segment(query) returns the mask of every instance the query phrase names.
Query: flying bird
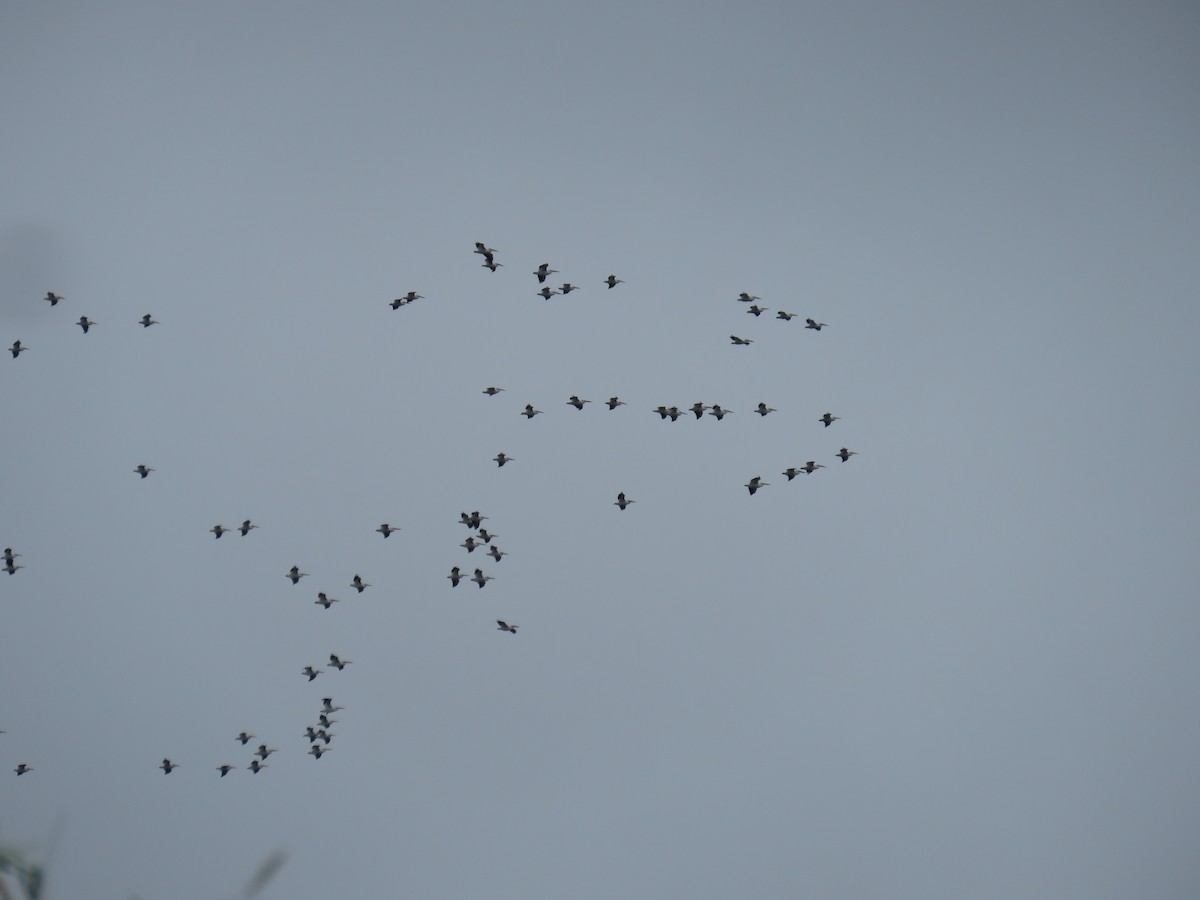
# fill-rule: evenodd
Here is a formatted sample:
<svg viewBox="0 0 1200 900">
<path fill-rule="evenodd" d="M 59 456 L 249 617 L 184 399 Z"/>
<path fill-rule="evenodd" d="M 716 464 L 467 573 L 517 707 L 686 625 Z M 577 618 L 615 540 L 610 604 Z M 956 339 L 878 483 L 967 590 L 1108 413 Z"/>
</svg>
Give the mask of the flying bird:
<svg viewBox="0 0 1200 900">
<path fill-rule="evenodd" d="M 747 487 L 750 495 L 754 495 L 755 493 L 760 487 L 769 485 L 769 483 L 762 481 L 761 476 L 755 476 L 744 486 Z"/>
<path fill-rule="evenodd" d="M 269 748 L 265 743 L 259 745 L 258 749 L 254 752 L 263 760 L 266 760 L 272 753 L 279 752 L 274 748 Z"/>
<path fill-rule="evenodd" d="M 499 562 L 503 556 L 508 555 L 506 552 L 501 550 L 494 545 L 489 545 L 488 553 L 495 561 Z"/>
<path fill-rule="evenodd" d="M 820 331 L 823 327 L 827 327 L 826 323 L 821 323 L 811 318 L 806 318 L 806 329 L 810 329 Z"/>
<path fill-rule="evenodd" d="M 77 323 L 82 329 L 85 334 L 88 333 L 89 329 L 92 325 L 98 324 L 97 322 L 90 320 L 85 316 L 81 316 L 80 320 Z"/>
<path fill-rule="evenodd" d="M 174 763 L 168 758 L 164 758 L 159 768 L 163 770 L 164 774 L 169 775 L 175 768 L 179 767 L 179 763 Z"/>
<path fill-rule="evenodd" d="M 480 527 L 479 532 L 479 539 L 485 543 L 492 543 L 498 535 L 494 533 L 490 532 L 486 529 Z"/>
<path fill-rule="evenodd" d="M 795 317 L 796 314 L 779 310 L 777 314 L 776 318 L 781 320 L 788 321 Z"/>
<path fill-rule="evenodd" d="M 14 575 L 17 570 L 24 568 L 24 566 L 9 561 L 0 571 L 3 571 L 10 575 Z"/>
<path fill-rule="evenodd" d="M 610 290 L 620 283 L 625 283 L 623 280 L 618 278 L 615 275 L 611 274 L 603 283 L 607 285 Z"/>
<path fill-rule="evenodd" d="M 14 770 L 18 776 L 22 775 L 34 770 L 35 768 L 25 763 L 20 763 Z"/>
<path fill-rule="evenodd" d="M 474 253 L 482 255 L 489 259 L 497 252 L 494 248 L 489 248 L 482 242 L 475 242 L 475 248 Z"/>
<path fill-rule="evenodd" d="M 139 321 L 143 328 L 147 328 L 155 324 L 160 324 L 157 320 L 152 319 L 151 314 L 145 314 Z"/>
<path fill-rule="evenodd" d="M 156 470 L 143 464 L 139 464 L 133 471 L 138 474 L 144 479 L 152 472 Z"/>
<path fill-rule="evenodd" d="M 353 661 L 344 659 L 337 655 L 331 653 L 329 657 L 330 665 L 341 671 Z"/>
<path fill-rule="evenodd" d="M 334 705 L 331 697 L 322 698 L 323 706 L 321 712 L 326 715 L 344 709 L 344 707 Z"/>
<path fill-rule="evenodd" d="M 504 391 L 505 389 L 500 387 L 490 386 L 485 388 L 482 392 L 490 396 L 494 396 L 500 392 Z"/>
<path fill-rule="evenodd" d="M 498 625 L 498 630 L 516 634 L 520 625 L 512 624 L 511 625 L 503 620 L 496 620 Z"/>
<path fill-rule="evenodd" d="M 694 414 L 698 421 L 703 415 L 705 410 L 709 408 L 709 405 L 698 402 L 691 406 L 690 409 Z"/>
<path fill-rule="evenodd" d="M 476 510 L 468 514 L 464 512 L 460 516 L 462 523 L 467 525 L 469 528 L 477 530 L 480 529 L 482 521 L 489 518 Z"/>
<path fill-rule="evenodd" d="M 746 339 L 735 335 L 731 335 L 731 340 L 733 345 L 742 346 L 747 346 L 753 342 L 753 339 Z"/>
<path fill-rule="evenodd" d="M 306 577 L 309 573 L 300 572 L 298 566 L 294 565 L 285 576 L 289 578 L 294 585 L 303 577 Z"/>
<path fill-rule="evenodd" d="M 25 352 L 28 348 L 22 345 L 21 340 L 15 340 L 10 349 L 13 358 L 15 359 L 19 357 L 20 353 Z"/>
<path fill-rule="evenodd" d="M 251 520 L 247 519 L 236 529 L 243 537 L 248 535 L 249 531 L 260 527 L 255 524 L 253 524 Z"/>
<path fill-rule="evenodd" d="M 839 420 L 840 417 L 835 416 L 828 412 L 827 412 L 818 420 L 824 423 L 824 427 L 829 427 L 833 422 Z"/>
<path fill-rule="evenodd" d="M 362 593 L 366 588 L 372 586 L 368 583 L 365 583 L 358 574 L 355 574 L 350 584 L 358 593 Z"/>
<path fill-rule="evenodd" d="M 386 521 L 375 531 L 382 534 L 385 539 L 390 536 L 391 533 L 400 531 L 402 529 L 390 526 Z"/>
<path fill-rule="evenodd" d="M 718 404 L 714 404 L 711 408 L 709 414 L 717 418 L 719 421 L 723 419 L 725 415 L 733 413 L 735 411 L 724 408 Z"/>
<path fill-rule="evenodd" d="M 220 539 L 223 534 L 231 530 L 219 524 L 208 530 L 215 535 L 215 539 Z"/>
<path fill-rule="evenodd" d="M 398 299 L 402 299 L 406 303 L 411 303 L 418 299 L 424 299 L 424 297 L 415 291 L 410 291 Z"/>
<path fill-rule="evenodd" d="M 481 264 L 481 267 L 485 267 L 494 272 L 500 267 L 504 264 L 495 261 L 489 257 Z"/>
<path fill-rule="evenodd" d="M 497 463 L 498 467 L 503 467 L 508 462 L 512 460 L 512 458 L 508 456 L 502 451 L 492 459 Z"/>
<path fill-rule="evenodd" d="M 16 553 L 10 548 L 4 548 L 3 553 L 3 559 L 6 565 L 12 565 L 15 559 L 23 555 L 19 553 Z"/>
<path fill-rule="evenodd" d="M 561 291 L 545 286 L 540 291 L 536 292 L 537 294 L 547 300 L 548 300 L 553 296 L 561 294 Z"/>
<path fill-rule="evenodd" d="M 857 451 L 851 451 L 844 447 L 843 446 L 836 455 L 844 462 L 848 461 L 849 457 L 853 455 L 857 455 Z"/>
<path fill-rule="evenodd" d="M 330 751 L 331 748 L 324 748 L 314 743 L 310 748 L 308 752 L 309 754 L 314 756 L 318 760 L 321 756 Z"/>
<path fill-rule="evenodd" d="M 521 414 L 530 419 L 543 412 L 534 408 L 531 404 L 527 404 L 524 410 Z"/>
<path fill-rule="evenodd" d="M 567 402 L 568 404 L 573 406 L 578 410 L 582 410 L 585 404 L 593 401 L 588 400 L 582 400 L 576 395 L 572 395 Z"/>
<path fill-rule="evenodd" d="M 469 553 L 475 551 L 473 550 L 485 544 L 481 541 L 477 541 L 474 537 L 468 536 L 464 542 L 460 546 L 465 548 Z"/>
<path fill-rule="evenodd" d="M 450 575 L 446 576 L 451 582 L 453 587 L 457 587 L 462 579 L 463 577 L 461 573 L 460 567 L 456 566 L 451 569 Z"/>
<path fill-rule="evenodd" d="M 636 502 L 635 500 L 627 499 L 625 492 L 618 492 L 617 499 L 613 504 L 618 506 L 620 510 L 624 511 L 628 506 Z"/>
<path fill-rule="evenodd" d="M 790 467 L 781 474 L 787 475 L 788 482 L 789 481 L 793 480 L 797 475 L 803 472 L 803 469 L 795 467 Z"/>
<path fill-rule="evenodd" d="M 621 405 L 627 405 L 626 403 L 614 395 L 605 402 L 610 410 L 613 410 Z"/>
<path fill-rule="evenodd" d="M 817 463 L 814 461 L 810 460 L 805 463 L 805 465 L 800 469 L 807 474 L 813 473 L 816 469 L 826 467 L 822 464 Z"/>
<path fill-rule="evenodd" d="M 267 764 L 257 759 L 253 759 L 247 768 L 256 774 L 269 766 Z"/>
<path fill-rule="evenodd" d="M 228 773 L 234 769 L 234 766 L 228 764 L 224 764 L 216 767 L 220 773 L 220 777 L 225 777 Z"/>
<path fill-rule="evenodd" d="M 562 295 L 566 295 L 575 290 L 581 289 L 579 287 L 568 282 L 562 284 L 560 290 Z"/>
<path fill-rule="evenodd" d="M 753 295 L 746 292 L 741 292 L 737 298 L 739 302 L 752 302 L 761 299 L 757 295 Z"/>
<path fill-rule="evenodd" d="M 493 576 L 485 575 L 480 568 L 476 568 L 472 577 L 471 580 L 475 582 L 481 590 L 483 588 L 488 580 L 493 580 Z"/>
<path fill-rule="evenodd" d="M 746 312 L 755 316 L 755 317 L 759 317 L 763 312 L 768 311 L 768 308 L 761 307 L 755 304 L 747 308 Z"/>
<path fill-rule="evenodd" d="M 235 738 L 235 740 L 238 740 L 243 746 L 247 744 L 249 740 L 256 736 L 252 734 L 244 731 L 238 734 Z"/>
<path fill-rule="evenodd" d="M 768 407 L 764 402 L 760 402 L 757 406 L 755 410 L 760 416 L 765 416 L 771 412 L 778 411 L 774 408 Z"/>
<path fill-rule="evenodd" d="M 318 592 L 317 599 L 314 603 L 321 606 L 326 609 L 328 609 L 335 603 L 342 602 L 335 598 L 328 597 L 325 592 Z"/>
<path fill-rule="evenodd" d="M 306 675 L 309 682 L 315 679 L 324 670 L 309 665 L 302 670 L 302 674 Z"/>
<path fill-rule="evenodd" d="M 548 275 L 554 273 L 558 273 L 558 270 L 550 268 L 548 263 L 542 263 L 534 273 L 538 279 L 539 283 L 544 283 Z"/>
<path fill-rule="evenodd" d="M 50 303 L 53 308 L 59 301 L 66 299 L 66 298 L 53 292 L 48 292 L 44 298 L 44 299 Z"/>
</svg>

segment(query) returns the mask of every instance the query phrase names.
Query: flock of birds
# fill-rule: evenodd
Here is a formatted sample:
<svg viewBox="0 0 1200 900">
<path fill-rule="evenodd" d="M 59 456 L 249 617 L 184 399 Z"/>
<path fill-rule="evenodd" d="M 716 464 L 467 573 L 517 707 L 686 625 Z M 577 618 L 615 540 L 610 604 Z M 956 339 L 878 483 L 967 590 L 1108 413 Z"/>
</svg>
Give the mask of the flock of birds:
<svg viewBox="0 0 1200 900">
<path fill-rule="evenodd" d="M 480 550 L 498 564 L 506 554 L 496 543 L 497 535 L 483 524 L 489 518 L 478 511 L 460 512 L 460 520 L 471 532 L 459 546 L 470 553 Z M 333 713 L 343 710 L 328 696 L 323 698 L 316 722 L 305 727 L 303 735 L 309 742 L 308 754 L 317 759 L 331 751 Z M 660 405 L 650 410 L 664 420 L 677 421 L 691 412 L 698 421 L 707 415 L 720 421 L 735 411 L 723 405 L 698 402 L 686 407 Z M 558 289 L 545 284 L 550 275 L 560 273 L 545 262 L 532 271 L 541 287 L 535 294 L 547 300 L 554 296 L 565 296 L 581 288 L 567 280 Z M 446 577 L 453 588 L 468 580 L 482 590 L 494 577 L 476 566 L 469 576 L 461 565 L 454 565 Z M 279 750 L 261 742 L 254 751 L 246 769 L 256 774 L 268 767 L 266 760 Z M 231 530 L 246 538 L 258 525 L 248 518 L 235 528 L 215 523 L 208 531 L 218 540 Z M 3 549 L 1 570 L 11 576 L 25 567 L 15 561 L 23 555 L 8 547 Z M 504 264 L 495 260 L 496 250 L 477 241 L 474 252 L 484 257 L 482 266 L 494 272 Z M 789 482 L 801 474 L 812 474 L 825 465 L 809 459 L 802 465 L 789 467 L 782 472 Z M 769 309 L 758 305 L 759 296 L 743 292 L 736 298 L 738 302 L 751 304 L 745 311 L 758 318 Z M 424 297 L 414 290 L 388 302 L 394 311 Z M 328 668 L 342 672 L 352 661 L 336 653 L 329 653 Z M 314 603 L 327 610 L 340 601 L 325 591 L 318 591 Z M 744 486 L 750 495 L 771 484 L 756 474 Z M 309 664 L 299 671 L 310 683 L 328 670 Z M 285 574 L 294 586 L 310 574 L 294 564 Z M 637 502 L 621 490 L 613 504 L 622 512 Z M 573 394 L 564 402 L 582 412 L 592 401 Z M 497 631 L 515 635 L 520 626 L 503 619 L 496 619 Z M 157 470 L 141 462 L 131 471 L 144 481 Z M 385 539 L 402 530 L 384 521 L 375 531 Z M 356 573 L 348 585 L 360 594 L 371 586 Z M 158 768 L 168 776 L 181 764 L 165 756 Z M 602 402 L 611 412 L 629 404 L 615 395 Z M 519 414 L 530 420 L 544 412 L 527 402 Z M 9 347 L 14 360 L 30 349 L 18 339 Z M 243 730 L 233 739 L 245 748 L 257 736 Z M 752 411 L 763 417 L 779 411 L 761 401 Z M 501 450 L 492 460 L 501 468 L 516 459 Z M 827 411 L 817 419 L 826 429 L 841 418 Z M 625 281 L 611 274 L 601 282 L 609 291 Z M 215 768 L 222 778 L 239 767 L 226 761 Z M 86 335 L 97 322 L 83 316 L 76 322 Z M 858 453 L 843 446 L 835 455 L 844 463 Z M 49 291 L 44 298 L 52 308 L 67 298 Z M 19 777 L 35 770 L 31 764 L 21 761 L 14 770 Z M 807 317 L 805 328 L 820 332 L 827 324 Z M 482 393 L 493 398 L 504 392 L 505 388 L 492 385 L 483 389 Z M 160 323 L 148 313 L 136 322 L 146 328 Z M 754 340 L 731 334 L 732 345 L 749 346 Z M 777 309 L 776 320 L 791 321 L 797 314 Z"/>
</svg>

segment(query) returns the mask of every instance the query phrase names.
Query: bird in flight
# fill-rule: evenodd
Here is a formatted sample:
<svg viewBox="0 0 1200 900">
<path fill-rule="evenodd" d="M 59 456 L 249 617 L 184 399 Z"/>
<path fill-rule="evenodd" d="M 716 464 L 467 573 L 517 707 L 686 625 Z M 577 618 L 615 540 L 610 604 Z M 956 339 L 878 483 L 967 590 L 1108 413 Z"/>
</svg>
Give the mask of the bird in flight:
<svg viewBox="0 0 1200 900">
<path fill-rule="evenodd" d="M 80 320 L 77 323 L 82 329 L 85 334 L 88 333 L 89 329 L 92 325 L 98 324 L 97 322 L 90 320 L 85 316 L 81 316 Z"/>
<path fill-rule="evenodd" d="M 829 427 L 833 422 L 839 420 L 840 417 L 835 416 L 828 412 L 827 412 L 818 420 L 824 423 L 824 427 Z"/>
<path fill-rule="evenodd" d="M 617 499 L 613 504 L 618 506 L 620 510 L 624 511 L 628 505 L 635 503 L 636 501 L 631 499 L 627 499 L 625 492 L 618 492 Z"/>
<path fill-rule="evenodd" d="M 147 328 L 155 324 L 159 324 L 157 320 L 152 319 L 151 314 L 145 314 L 139 321 L 141 325 L 145 328 Z"/>
<path fill-rule="evenodd" d="M 500 392 L 504 391 L 505 389 L 500 387 L 490 386 L 485 388 L 482 392 L 490 396 L 494 396 Z"/>
<path fill-rule="evenodd" d="M 542 263 L 534 273 L 538 279 L 539 283 L 544 283 L 549 274 L 558 273 L 558 270 L 550 268 L 548 263 Z"/>
<path fill-rule="evenodd" d="M 498 630 L 508 632 L 516 635 L 519 625 L 506 623 L 504 620 L 496 620 L 498 625 Z"/>
<path fill-rule="evenodd" d="M 733 345 L 740 346 L 747 346 L 753 342 L 753 339 L 747 339 L 734 335 L 730 336 Z"/>
<path fill-rule="evenodd" d="M 745 486 L 748 490 L 750 495 L 754 495 L 760 487 L 769 485 L 769 483 L 762 481 L 761 476 L 754 476 Z"/>
<path fill-rule="evenodd" d="M 836 455 L 844 462 L 848 461 L 849 457 L 853 455 L 857 455 L 857 451 L 851 451 L 844 447 L 843 446 Z"/>
<path fill-rule="evenodd" d="M 144 480 L 151 472 L 155 471 L 155 469 L 148 467 L 143 464 L 139 464 L 133 471 L 138 474 Z"/>
<path fill-rule="evenodd" d="M 300 572 L 298 566 L 294 565 L 285 576 L 289 578 L 295 586 L 302 577 L 306 577 L 309 573 Z"/>
<path fill-rule="evenodd" d="M 512 460 L 512 458 L 508 456 L 502 451 L 493 459 L 498 465 L 498 467 L 503 467 L 508 462 Z"/>
<path fill-rule="evenodd" d="M 255 524 L 253 524 L 251 520 L 247 519 L 236 529 L 243 537 L 248 535 L 249 531 L 260 527 Z"/>
<path fill-rule="evenodd" d="M 578 410 L 582 410 L 585 404 L 593 402 L 589 400 L 582 400 L 576 395 L 572 395 L 566 403 L 573 406 Z"/>
<path fill-rule="evenodd" d="M 820 331 L 823 327 L 827 327 L 826 323 L 821 323 L 811 318 L 806 318 L 806 329 L 810 329 Z"/>
<path fill-rule="evenodd" d="M 530 419 L 543 412 L 534 408 L 531 404 L 527 404 L 524 410 L 521 414 Z"/>
<path fill-rule="evenodd" d="M 611 274 L 603 282 L 610 290 L 620 283 L 625 283 L 623 280 L 618 278 L 615 275 Z"/>
<path fill-rule="evenodd" d="M 220 539 L 223 534 L 231 530 L 219 524 L 210 529 L 209 531 L 214 534 L 216 539 Z"/>
<path fill-rule="evenodd" d="M 170 775 L 173 770 L 179 766 L 179 764 L 173 762 L 168 758 L 164 758 L 159 768 L 163 770 L 164 774 Z"/>
<path fill-rule="evenodd" d="M 66 298 L 53 292 L 47 292 L 47 293 L 44 299 L 50 303 L 52 307 L 58 304 L 58 302 Z"/>
<path fill-rule="evenodd" d="M 355 574 L 350 585 L 355 588 L 358 593 L 362 593 L 366 588 L 372 586 L 368 583 L 365 583 L 358 574 Z"/>
<path fill-rule="evenodd" d="M 22 345 L 21 340 L 15 340 L 10 349 L 13 358 L 15 359 L 19 357 L 20 353 L 25 352 L 28 348 Z"/>
<path fill-rule="evenodd" d="M 377 532 L 382 534 L 385 539 L 390 536 L 391 533 L 400 531 L 402 529 L 390 526 L 389 524 L 385 522 L 380 527 L 376 529 Z"/>
</svg>

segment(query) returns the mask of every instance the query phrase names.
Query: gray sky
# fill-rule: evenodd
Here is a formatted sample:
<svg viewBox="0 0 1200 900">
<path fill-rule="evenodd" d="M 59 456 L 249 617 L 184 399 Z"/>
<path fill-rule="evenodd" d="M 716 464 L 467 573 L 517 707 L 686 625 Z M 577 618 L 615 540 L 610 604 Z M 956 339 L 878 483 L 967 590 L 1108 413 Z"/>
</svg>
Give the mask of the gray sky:
<svg viewBox="0 0 1200 900">
<path fill-rule="evenodd" d="M 0 206 L 0 346 L 21 339 L 29 353 L 0 360 L 0 538 L 27 568 L 0 579 L 0 840 L 49 859 L 51 899 L 231 897 L 273 849 L 290 855 L 263 897 L 464 897 L 1193 898 L 1200 887 L 1197 548 L 1198 120 L 1200 15 L 1191 3 L 749 3 L 303 4 L 15 3 L 0 9 L 4 184 Z M 499 563 L 463 551 L 459 511 L 481 509 L 508 555 Z M 329 758 L 308 759 L 303 732 L 328 694 L 343 706 Z M 651 408 L 703 401 L 736 410 L 727 420 L 661 422 Z M 531 270 L 545 261 L 584 289 L 543 302 Z M 280 750 L 257 777 L 233 735 L 245 728 Z M 299 670 L 333 651 L 355 662 L 308 685 Z M 454 564 L 495 576 L 484 591 L 445 580 Z M 215 541 L 207 529 L 251 517 L 261 529 Z M 811 458 L 828 467 L 788 483 L 781 470 Z M 498 249 L 495 275 L 470 250 L 477 239 Z M 756 293 L 771 312 L 756 320 L 734 298 Z M 386 302 L 412 289 L 426 298 L 393 312 Z M 326 612 L 312 603 L 318 589 L 344 601 Z M 294 587 L 282 576 L 293 563 L 312 574 Z M 755 474 L 771 483 L 752 498 L 742 486 Z"/>
</svg>

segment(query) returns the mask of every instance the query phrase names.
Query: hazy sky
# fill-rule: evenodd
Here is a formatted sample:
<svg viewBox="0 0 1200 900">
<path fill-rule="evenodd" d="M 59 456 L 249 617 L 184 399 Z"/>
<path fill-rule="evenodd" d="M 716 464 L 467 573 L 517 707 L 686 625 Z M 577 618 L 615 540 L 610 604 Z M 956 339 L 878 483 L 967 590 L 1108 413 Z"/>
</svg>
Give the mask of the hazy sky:
<svg viewBox="0 0 1200 900">
<path fill-rule="evenodd" d="M 0 582 L 0 840 L 49 862 L 49 900 L 231 898 L 274 850 L 288 855 L 263 898 L 914 898 L 1194 898 L 1200 890 L 1198 511 L 1200 12 L 1192 3 L 350 3 L 14 3 L 1 6 L 0 348 L 20 339 L 29 352 L 0 359 L 0 540 L 27 567 Z M 481 510 L 506 556 L 499 562 L 463 550 L 460 511 Z M 310 759 L 303 733 L 328 695 L 341 706 L 329 757 Z M 735 410 L 727 419 L 661 421 L 652 408 L 701 402 Z M 545 302 L 532 271 L 545 261 L 582 290 Z M 257 776 L 235 735 L 245 728 L 280 750 Z M 354 662 L 309 684 L 299 672 L 333 652 Z M 445 579 L 453 565 L 495 576 L 484 590 Z M 260 529 L 215 540 L 208 529 L 250 517 Z M 827 467 L 789 482 L 780 472 L 812 458 Z M 471 250 L 476 240 L 498 249 L 494 275 Z M 739 291 L 761 295 L 765 316 L 747 316 Z M 387 302 L 413 289 L 425 298 L 393 312 Z"/>
</svg>

